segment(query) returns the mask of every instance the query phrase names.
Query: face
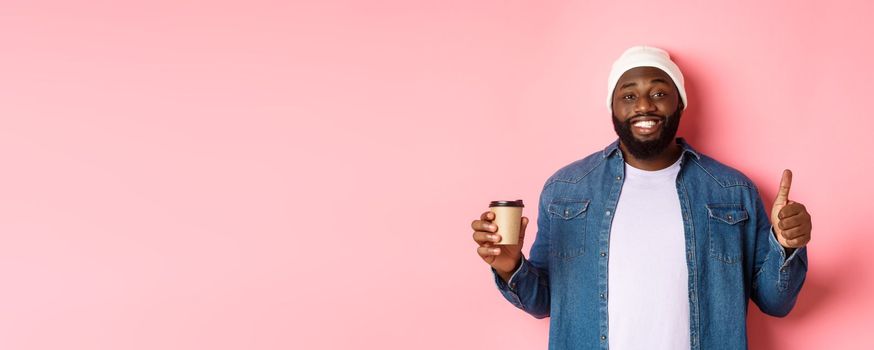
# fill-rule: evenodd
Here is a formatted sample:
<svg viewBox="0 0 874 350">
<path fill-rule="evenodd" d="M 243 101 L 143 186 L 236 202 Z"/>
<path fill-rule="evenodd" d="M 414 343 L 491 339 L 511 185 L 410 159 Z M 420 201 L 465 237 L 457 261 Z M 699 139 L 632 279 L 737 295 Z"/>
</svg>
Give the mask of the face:
<svg viewBox="0 0 874 350">
<path fill-rule="evenodd" d="M 638 159 L 650 159 L 662 153 L 674 140 L 679 124 L 682 107 L 678 91 L 671 78 L 662 70 L 652 67 L 637 67 L 625 72 L 618 81 L 612 97 L 613 117 L 614 128 L 626 150 Z"/>
</svg>

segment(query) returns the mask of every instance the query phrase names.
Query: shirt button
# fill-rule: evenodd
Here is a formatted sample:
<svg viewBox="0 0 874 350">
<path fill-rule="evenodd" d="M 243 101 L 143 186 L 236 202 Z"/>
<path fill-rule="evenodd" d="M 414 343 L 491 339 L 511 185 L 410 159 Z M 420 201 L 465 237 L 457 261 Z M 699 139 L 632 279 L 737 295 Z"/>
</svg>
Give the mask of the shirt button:
<svg viewBox="0 0 874 350">
<path fill-rule="evenodd" d="M 600 255 L 602 257 L 606 257 L 606 252 L 601 252 Z"/>
<path fill-rule="evenodd" d="M 566 209 L 564 212 L 565 217 L 566 216 L 569 216 L 569 209 Z"/>
<path fill-rule="evenodd" d="M 606 212 L 607 217 L 608 216 L 612 214 L 611 213 L 608 209 Z"/>
<path fill-rule="evenodd" d="M 608 338 L 607 337 L 603 335 L 599 338 L 603 341 L 604 341 Z"/>
<path fill-rule="evenodd" d="M 616 179 L 617 180 L 621 180 L 621 176 L 617 176 Z"/>
<path fill-rule="evenodd" d="M 602 292 L 600 295 L 601 300 L 602 299 L 604 299 L 604 295 Z"/>
</svg>

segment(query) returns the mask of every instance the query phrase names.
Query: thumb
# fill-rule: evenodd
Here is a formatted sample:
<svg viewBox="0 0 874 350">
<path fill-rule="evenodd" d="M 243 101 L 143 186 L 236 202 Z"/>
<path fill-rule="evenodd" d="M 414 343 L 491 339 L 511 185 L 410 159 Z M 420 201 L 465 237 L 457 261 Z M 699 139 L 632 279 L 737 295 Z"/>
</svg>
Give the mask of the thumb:
<svg viewBox="0 0 874 350">
<path fill-rule="evenodd" d="M 526 228 L 529 222 L 528 218 L 523 216 L 521 219 L 521 224 L 519 236 L 519 243 L 520 247 L 523 244 L 526 230 Z"/>
<path fill-rule="evenodd" d="M 780 186 L 777 196 L 775 200 L 775 205 L 783 205 L 787 204 L 792 180 L 792 173 L 790 169 L 785 169 L 782 175 Z"/>
</svg>

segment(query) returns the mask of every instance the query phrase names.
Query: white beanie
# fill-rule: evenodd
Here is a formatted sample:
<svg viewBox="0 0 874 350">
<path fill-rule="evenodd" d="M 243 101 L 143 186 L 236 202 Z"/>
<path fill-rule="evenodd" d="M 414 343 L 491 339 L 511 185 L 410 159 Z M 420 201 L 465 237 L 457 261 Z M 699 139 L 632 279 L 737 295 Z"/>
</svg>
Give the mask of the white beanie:
<svg viewBox="0 0 874 350">
<path fill-rule="evenodd" d="M 679 68 L 670 58 L 669 54 L 664 50 L 659 48 L 648 46 L 635 46 L 628 49 L 613 63 L 608 82 L 607 108 L 612 112 L 612 97 L 617 83 L 620 77 L 627 71 L 633 68 L 640 67 L 653 67 L 661 69 L 672 79 L 678 90 L 685 109 L 688 105 L 684 83 L 684 78 Z"/>
</svg>

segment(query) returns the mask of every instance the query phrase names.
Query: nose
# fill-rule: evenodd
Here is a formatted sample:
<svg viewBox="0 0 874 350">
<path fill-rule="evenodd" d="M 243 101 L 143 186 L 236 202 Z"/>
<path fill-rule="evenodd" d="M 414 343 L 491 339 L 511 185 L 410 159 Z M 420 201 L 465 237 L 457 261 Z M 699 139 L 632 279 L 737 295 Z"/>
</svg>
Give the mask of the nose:
<svg viewBox="0 0 874 350">
<path fill-rule="evenodd" d="M 650 98 L 649 96 L 642 96 L 637 99 L 634 107 L 634 111 L 639 114 L 643 113 L 652 112 L 656 110 L 656 106 Z"/>
</svg>

